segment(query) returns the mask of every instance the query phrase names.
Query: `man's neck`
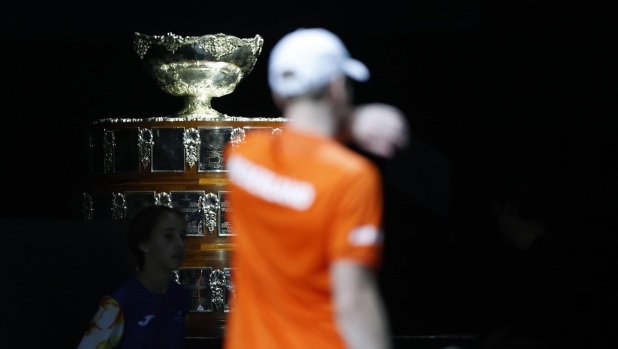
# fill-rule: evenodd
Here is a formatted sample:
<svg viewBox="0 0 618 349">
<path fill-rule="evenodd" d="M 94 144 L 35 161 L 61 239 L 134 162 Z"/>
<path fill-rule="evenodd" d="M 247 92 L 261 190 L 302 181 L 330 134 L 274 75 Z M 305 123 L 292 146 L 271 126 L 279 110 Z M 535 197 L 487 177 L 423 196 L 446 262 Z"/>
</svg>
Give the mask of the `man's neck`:
<svg viewBox="0 0 618 349">
<path fill-rule="evenodd" d="M 334 113 L 331 103 L 327 100 L 314 101 L 301 99 L 293 102 L 288 105 L 284 112 L 284 117 L 291 120 L 290 128 L 304 132 L 312 133 L 328 137 L 335 137 L 338 131 L 339 125 L 337 116 Z"/>
</svg>

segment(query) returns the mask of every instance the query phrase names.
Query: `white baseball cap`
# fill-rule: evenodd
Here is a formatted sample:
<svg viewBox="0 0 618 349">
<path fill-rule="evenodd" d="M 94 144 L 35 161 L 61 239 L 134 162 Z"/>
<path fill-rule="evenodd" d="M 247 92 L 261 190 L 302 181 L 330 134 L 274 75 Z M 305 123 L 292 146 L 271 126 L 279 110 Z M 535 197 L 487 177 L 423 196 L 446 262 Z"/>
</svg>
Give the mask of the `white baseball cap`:
<svg viewBox="0 0 618 349">
<path fill-rule="evenodd" d="M 344 75 L 361 82 L 368 80 L 369 76 L 369 71 L 365 65 L 359 61 L 350 57 L 349 53 L 339 37 L 327 30 L 319 28 L 313 29 L 299 29 L 284 36 L 275 46 L 271 52 L 269 60 L 268 75 L 269 85 L 273 92 L 284 97 L 293 97 L 314 91 L 328 84 L 336 77 Z"/>
</svg>

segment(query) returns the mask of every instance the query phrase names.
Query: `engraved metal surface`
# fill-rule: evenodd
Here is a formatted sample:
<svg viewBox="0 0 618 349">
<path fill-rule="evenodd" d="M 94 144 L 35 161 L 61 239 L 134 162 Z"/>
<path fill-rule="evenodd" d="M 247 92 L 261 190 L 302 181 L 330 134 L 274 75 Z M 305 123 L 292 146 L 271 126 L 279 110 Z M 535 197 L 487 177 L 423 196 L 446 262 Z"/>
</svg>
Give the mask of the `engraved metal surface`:
<svg viewBox="0 0 618 349">
<path fill-rule="evenodd" d="M 113 172 L 139 172 L 139 163 L 138 128 L 121 128 L 114 130 L 114 141 L 115 143 L 113 155 Z"/>
<path fill-rule="evenodd" d="M 271 134 L 272 136 L 273 131 L 272 127 L 252 126 L 245 126 L 243 128 L 247 136 L 254 134 L 264 133 Z"/>
<path fill-rule="evenodd" d="M 201 143 L 200 137 L 200 133 L 194 128 L 190 128 L 185 131 L 184 136 L 183 142 L 185 149 L 185 160 L 189 165 L 192 168 L 198 160 L 198 150 Z"/>
<path fill-rule="evenodd" d="M 235 285 L 233 281 L 234 268 L 224 268 L 223 271 L 225 279 L 224 298 L 224 312 L 230 312 L 233 308 L 233 304 L 236 298 L 236 293 Z"/>
<path fill-rule="evenodd" d="M 159 128 L 152 128 L 153 139 L 151 171 L 154 172 L 184 172 L 185 156 L 184 157 L 185 149 L 183 144 L 184 140 L 184 127 L 163 127 Z"/>
<path fill-rule="evenodd" d="M 129 221 L 134 217 L 137 212 L 146 207 L 155 205 L 156 200 L 154 191 L 146 191 L 142 192 L 138 191 L 129 191 L 124 193 L 126 210 L 125 211 L 125 216 Z"/>
<path fill-rule="evenodd" d="M 141 163 L 144 169 L 147 167 L 151 160 L 152 148 L 154 144 L 152 131 L 148 129 L 138 129 L 138 136 L 139 158 Z"/>
<path fill-rule="evenodd" d="M 213 306 L 218 309 L 224 305 L 224 289 L 226 285 L 226 277 L 224 272 L 218 269 L 213 271 L 210 275 L 209 281 L 211 292 L 211 301 Z"/>
<path fill-rule="evenodd" d="M 123 193 L 112 193 L 112 219 L 115 220 L 121 220 L 125 217 L 126 203 Z"/>
<path fill-rule="evenodd" d="M 186 222 L 187 236 L 204 236 L 204 220 L 206 213 L 206 196 L 204 191 L 171 191 L 170 194 L 171 202 L 172 206 L 180 211 L 184 216 Z"/>
<path fill-rule="evenodd" d="M 166 206 L 171 208 L 172 206 L 172 202 L 169 194 L 165 192 L 161 192 L 156 194 L 155 199 L 155 205 L 160 206 Z"/>
<path fill-rule="evenodd" d="M 202 141 L 199 150 L 199 163 L 198 172 L 220 172 L 225 170 L 224 165 L 223 153 L 226 145 L 230 140 L 232 132 L 232 127 L 200 127 L 198 129 Z"/>
<path fill-rule="evenodd" d="M 232 211 L 232 208 L 227 196 L 230 192 L 228 191 L 218 191 L 219 205 L 219 223 L 218 236 L 234 236 L 236 235 L 231 225 L 226 218 L 226 214 Z"/>
<path fill-rule="evenodd" d="M 134 49 L 142 60 L 144 67 L 155 80 L 161 89 L 170 94 L 184 97 L 185 103 L 184 108 L 170 117 L 186 119 L 195 118 L 220 119 L 229 117 L 213 109 L 210 102 L 212 97 L 218 97 L 231 93 L 244 76 L 252 70 L 262 49 L 263 39 L 258 35 L 250 39 L 243 39 L 223 34 L 184 37 L 170 33 L 160 36 L 149 36 L 135 32 L 134 37 Z"/>
<path fill-rule="evenodd" d="M 93 218 L 93 203 L 92 196 L 88 194 L 84 193 L 83 196 L 83 216 L 84 220 L 92 220 Z"/>
<path fill-rule="evenodd" d="M 204 204 L 204 219 L 206 227 L 211 235 L 213 231 L 214 231 L 217 225 L 217 212 L 219 209 L 219 201 L 217 196 L 212 193 L 208 193 L 203 200 Z"/>
<path fill-rule="evenodd" d="M 245 142 L 246 136 L 245 130 L 242 128 L 234 128 L 231 134 L 230 143 L 233 149 L 239 148 L 240 144 L 241 144 Z"/>
<path fill-rule="evenodd" d="M 103 139 L 104 158 L 105 166 L 105 171 L 109 173 L 112 169 L 113 157 L 113 151 L 115 144 L 114 130 L 104 130 Z"/>
<path fill-rule="evenodd" d="M 212 308 L 210 278 L 212 274 L 212 268 L 203 268 L 180 268 L 177 273 L 178 275 L 178 283 L 187 288 L 191 294 L 191 301 L 190 312 L 211 312 Z"/>
</svg>

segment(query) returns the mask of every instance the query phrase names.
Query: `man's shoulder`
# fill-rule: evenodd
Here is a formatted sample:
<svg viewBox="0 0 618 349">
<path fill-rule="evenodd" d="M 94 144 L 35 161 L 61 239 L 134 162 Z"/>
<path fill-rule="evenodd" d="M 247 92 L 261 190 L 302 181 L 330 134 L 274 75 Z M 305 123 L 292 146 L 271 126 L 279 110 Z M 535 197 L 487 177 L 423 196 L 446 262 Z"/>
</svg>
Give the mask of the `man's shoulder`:
<svg viewBox="0 0 618 349">
<path fill-rule="evenodd" d="M 228 147 L 228 158 L 235 155 L 239 155 L 247 160 L 261 164 L 267 163 L 271 165 L 285 167 L 287 163 L 306 168 L 305 174 L 313 173 L 320 176 L 327 172 L 333 180 L 338 177 L 373 176 L 380 176 L 377 168 L 371 161 L 340 143 L 334 139 L 307 134 L 291 130 L 287 130 L 280 141 L 275 140 L 267 134 L 257 134 L 247 137 L 246 143 L 235 149 Z"/>
<path fill-rule="evenodd" d="M 369 173 L 377 173 L 377 169 L 373 163 L 366 158 L 337 142 L 326 142 L 320 147 L 316 149 L 315 156 L 315 160 L 324 166 L 349 175 L 366 175 Z"/>
</svg>

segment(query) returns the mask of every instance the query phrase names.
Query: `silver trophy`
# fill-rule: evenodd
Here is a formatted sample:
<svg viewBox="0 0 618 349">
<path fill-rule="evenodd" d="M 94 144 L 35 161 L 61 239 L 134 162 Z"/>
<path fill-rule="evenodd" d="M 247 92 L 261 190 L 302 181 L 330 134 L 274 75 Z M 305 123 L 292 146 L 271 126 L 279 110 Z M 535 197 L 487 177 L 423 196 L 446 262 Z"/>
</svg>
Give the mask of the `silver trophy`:
<svg viewBox="0 0 618 349">
<path fill-rule="evenodd" d="M 164 91 L 175 96 L 182 96 L 186 100 L 183 109 L 164 119 L 196 121 L 224 119 L 229 117 L 213 109 L 210 102 L 212 97 L 218 97 L 230 94 L 245 75 L 250 74 L 262 49 L 263 39 L 258 35 L 250 39 L 243 39 L 223 34 L 184 37 L 170 33 L 160 36 L 151 36 L 135 33 L 134 38 L 134 49 L 142 60 L 143 64 L 146 69 Z"/>
</svg>

